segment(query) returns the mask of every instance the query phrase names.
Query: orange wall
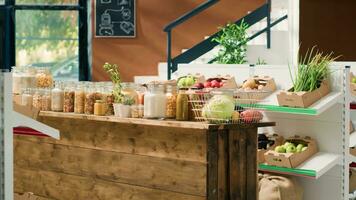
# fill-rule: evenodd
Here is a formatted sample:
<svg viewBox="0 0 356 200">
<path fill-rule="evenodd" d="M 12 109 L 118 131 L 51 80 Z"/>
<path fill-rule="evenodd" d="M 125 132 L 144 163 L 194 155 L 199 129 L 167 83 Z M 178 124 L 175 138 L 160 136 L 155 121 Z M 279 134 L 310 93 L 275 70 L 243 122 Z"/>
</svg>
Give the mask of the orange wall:
<svg viewBox="0 0 356 200">
<path fill-rule="evenodd" d="M 137 8 L 137 37 L 133 39 L 115 39 L 93 38 L 93 61 L 92 76 L 93 80 L 109 80 L 102 68 L 104 62 L 117 63 L 120 67 L 122 77 L 124 81 L 132 81 L 134 76 L 139 75 L 157 75 L 157 66 L 158 62 L 165 62 L 166 58 L 166 35 L 163 31 L 164 26 L 181 15 L 197 6 L 206 0 L 136 0 Z M 217 27 L 224 25 L 227 21 L 234 21 L 263 4 L 266 0 L 222 0 L 215 5 L 189 21 L 177 27 L 173 34 L 173 56 L 178 54 L 182 49 L 190 47 L 202 40 L 206 36 L 211 34 L 217 31 Z"/>
</svg>

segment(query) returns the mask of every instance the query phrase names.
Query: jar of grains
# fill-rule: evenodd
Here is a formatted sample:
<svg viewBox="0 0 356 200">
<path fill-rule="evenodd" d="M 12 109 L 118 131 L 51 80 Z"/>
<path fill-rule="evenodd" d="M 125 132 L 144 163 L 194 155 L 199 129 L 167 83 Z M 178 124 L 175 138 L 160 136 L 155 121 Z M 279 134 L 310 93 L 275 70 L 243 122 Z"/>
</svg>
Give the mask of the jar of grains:
<svg viewBox="0 0 356 200">
<path fill-rule="evenodd" d="M 41 88 L 45 88 L 52 87 L 53 83 L 53 78 L 48 67 L 40 67 L 42 68 L 38 68 L 36 74 L 36 79 L 37 87 Z"/>
<path fill-rule="evenodd" d="M 41 111 L 50 111 L 51 109 L 51 90 L 47 88 L 48 89 L 43 89 L 43 93 L 41 97 Z"/>
<path fill-rule="evenodd" d="M 85 96 L 84 113 L 87 114 L 94 114 L 94 106 L 96 99 L 96 94 L 94 86 L 93 88 L 93 83 L 87 83 L 85 89 Z"/>
<path fill-rule="evenodd" d="M 74 108 L 74 112 L 80 114 L 84 113 L 84 109 L 85 95 L 84 87 L 83 82 L 79 82 L 81 83 L 78 83 L 76 88 L 75 91 Z"/>
<path fill-rule="evenodd" d="M 171 85 L 167 85 L 166 88 L 166 96 L 167 100 L 166 105 L 166 118 L 175 118 L 176 116 L 176 104 L 177 96 L 176 87 Z"/>
<path fill-rule="evenodd" d="M 75 91 L 74 84 L 72 82 L 68 82 L 65 84 L 64 93 L 63 110 L 63 112 L 74 112 L 74 105 Z"/>
<path fill-rule="evenodd" d="M 51 109 L 52 111 L 61 112 L 63 111 L 64 98 L 63 83 L 59 81 L 56 81 L 54 85 L 55 85 L 51 92 Z"/>
<path fill-rule="evenodd" d="M 145 94 L 144 103 L 144 117 L 147 118 L 164 118 L 166 113 L 166 97 L 164 93 L 164 85 L 160 84 L 150 84 L 148 88 L 148 92 Z"/>
<path fill-rule="evenodd" d="M 33 108 L 39 109 L 39 110 L 41 109 L 41 105 L 42 91 L 41 89 L 34 89 L 33 93 L 33 97 L 32 104 Z"/>
<path fill-rule="evenodd" d="M 33 102 L 33 98 L 32 89 L 30 88 L 26 88 L 28 89 L 23 89 L 21 100 L 21 105 L 25 106 L 32 107 Z"/>
</svg>

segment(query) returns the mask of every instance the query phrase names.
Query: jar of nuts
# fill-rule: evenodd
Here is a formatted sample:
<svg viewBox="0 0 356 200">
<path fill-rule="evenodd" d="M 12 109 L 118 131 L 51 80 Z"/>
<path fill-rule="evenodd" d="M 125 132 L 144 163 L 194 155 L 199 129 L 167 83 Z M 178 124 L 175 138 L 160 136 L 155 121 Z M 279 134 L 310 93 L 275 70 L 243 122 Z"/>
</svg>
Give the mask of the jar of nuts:
<svg viewBox="0 0 356 200">
<path fill-rule="evenodd" d="M 63 112 L 74 112 L 74 107 L 75 93 L 74 84 L 71 82 L 67 82 L 64 91 L 64 99 L 63 108 Z"/>
<path fill-rule="evenodd" d="M 93 88 L 93 83 L 88 83 L 85 89 L 85 100 L 84 109 L 84 113 L 89 115 L 90 114 L 94 114 L 94 105 L 96 101 L 96 91 L 94 87 Z"/>
<path fill-rule="evenodd" d="M 53 78 L 48 67 L 40 67 L 42 68 L 38 68 L 36 74 L 36 79 L 37 87 L 42 88 L 47 88 L 52 87 L 53 83 Z"/>
</svg>

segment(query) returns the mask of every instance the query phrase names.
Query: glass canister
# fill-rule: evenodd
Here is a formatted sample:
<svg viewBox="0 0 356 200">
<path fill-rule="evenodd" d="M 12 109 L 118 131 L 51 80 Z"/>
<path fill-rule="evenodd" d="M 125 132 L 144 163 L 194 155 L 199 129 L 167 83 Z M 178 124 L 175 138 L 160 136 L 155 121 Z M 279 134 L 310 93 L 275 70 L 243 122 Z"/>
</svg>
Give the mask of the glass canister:
<svg viewBox="0 0 356 200">
<path fill-rule="evenodd" d="M 34 69 L 30 67 L 14 67 L 12 68 L 13 84 L 13 93 L 16 94 L 21 94 L 21 93 L 23 89 L 32 88 L 36 87 L 36 83 L 35 74 L 32 69 Z"/>
<path fill-rule="evenodd" d="M 181 121 L 188 121 L 189 119 L 189 104 L 188 100 L 189 100 L 187 92 L 188 91 L 184 89 L 180 89 L 178 95 L 177 94 L 176 109 L 176 120 Z"/>
<path fill-rule="evenodd" d="M 20 94 L 22 90 L 22 84 L 23 68 L 21 67 L 12 67 L 12 71 L 13 87 L 13 93 L 16 94 Z"/>
<path fill-rule="evenodd" d="M 106 105 L 105 107 L 105 102 L 102 100 L 96 100 L 95 104 L 94 105 L 94 115 L 100 116 L 104 116 L 106 114 L 105 112 L 106 108 L 105 110 Z"/>
<path fill-rule="evenodd" d="M 75 92 L 74 83 L 72 82 L 68 82 L 65 84 L 64 93 L 63 110 L 63 112 L 74 112 L 74 106 Z"/>
<path fill-rule="evenodd" d="M 124 96 L 128 96 L 134 99 L 135 103 L 134 103 L 135 105 L 138 104 L 138 93 L 136 92 L 137 86 L 137 84 L 130 82 L 123 82 L 125 83 L 121 83 L 122 88 L 121 92 Z"/>
<path fill-rule="evenodd" d="M 39 109 L 39 110 L 41 109 L 41 105 L 42 91 L 41 89 L 34 89 L 33 93 L 33 97 L 32 104 L 33 108 Z"/>
<path fill-rule="evenodd" d="M 145 95 L 144 102 L 144 117 L 147 118 L 164 118 L 166 113 L 166 97 L 164 91 L 164 85 L 158 84 L 151 84 L 148 86 L 148 90 Z"/>
<path fill-rule="evenodd" d="M 84 113 L 89 115 L 94 114 L 94 106 L 96 99 L 96 90 L 93 86 L 93 83 L 90 83 L 90 82 L 86 84 L 85 91 L 85 100 L 84 109 Z"/>
<path fill-rule="evenodd" d="M 136 90 L 138 97 L 138 104 L 140 105 L 144 105 L 144 96 L 147 90 L 147 88 L 141 85 L 142 86 L 138 86 Z"/>
<path fill-rule="evenodd" d="M 79 114 L 83 114 L 84 112 L 85 98 L 85 94 L 83 82 L 79 82 L 76 87 L 75 90 L 74 108 L 74 112 Z"/>
<path fill-rule="evenodd" d="M 63 111 L 64 99 L 63 83 L 59 81 L 55 81 L 54 87 L 51 92 L 51 110 L 57 112 L 61 112 Z"/>
<path fill-rule="evenodd" d="M 22 101 L 21 99 L 21 104 L 24 106 L 32 107 L 33 102 L 33 98 L 32 89 L 30 88 L 26 88 L 28 89 L 23 89 L 22 95 L 21 97 Z"/>
<path fill-rule="evenodd" d="M 96 82 L 94 83 L 93 83 L 95 90 L 95 99 L 98 100 L 103 100 L 103 91 L 105 87 L 104 82 Z"/>
<path fill-rule="evenodd" d="M 43 90 L 41 98 L 41 111 L 50 111 L 51 109 L 51 90 L 48 88 L 44 89 Z"/>
<path fill-rule="evenodd" d="M 38 67 L 36 71 L 36 79 L 37 87 L 41 88 L 45 88 L 52 87 L 53 83 L 53 78 L 51 73 L 50 72 L 50 68 L 48 67 Z"/>
<path fill-rule="evenodd" d="M 113 106 L 114 100 L 113 89 L 113 85 L 111 84 L 112 85 L 107 84 L 105 87 L 104 91 L 104 95 L 102 96 L 105 96 L 106 108 L 106 115 L 110 116 L 113 115 L 114 115 L 114 110 Z"/>
<path fill-rule="evenodd" d="M 166 105 L 166 118 L 172 118 L 172 119 L 176 117 L 176 106 L 177 96 L 176 87 L 172 85 L 167 85 L 166 88 L 166 96 L 167 100 Z"/>
</svg>

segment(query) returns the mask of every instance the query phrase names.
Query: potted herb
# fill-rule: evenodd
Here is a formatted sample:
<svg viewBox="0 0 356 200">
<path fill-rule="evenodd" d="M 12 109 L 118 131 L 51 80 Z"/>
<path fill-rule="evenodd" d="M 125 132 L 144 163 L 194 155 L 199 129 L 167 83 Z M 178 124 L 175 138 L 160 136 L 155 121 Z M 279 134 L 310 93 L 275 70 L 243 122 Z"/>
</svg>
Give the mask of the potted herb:
<svg viewBox="0 0 356 200">
<path fill-rule="evenodd" d="M 135 102 L 134 98 L 133 97 L 124 95 L 122 98 L 122 102 L 117 104 L 114 104 L 114 110 L 115 116 L 123 118 L 127 118 L 131 117 L 131 107 Z"/>
<path fill-rule="evenodd" d="M 327 54 L 317 51 L 316 52 L 314 46 L 310 51 L 308 50 L 305 56 L 299 60 L 293 76 L 291 69 L 290 71 L 293 87 L 286 92 L 282 92 L 277 95 L 279 105 L 283 106 L 296 107 L 301 107 L 305 108 L 308 107 L 323 97 L 327 95 L 330 91 L 330 86 L 329 81 L 330 71 L 329 66 L 331 62 L 332 62 L 339 57 L 333 57 L 333 53 Z"/>
<path fill-rule="evenodd" d="M 211 40 L 220 44 L 221 48 L 218 54 L 214 59 L 216 63 L 223 64 L 242 64 L 247 63 L 246 57 L 247 45 L 248 39 L 247 30 L 249 26 L 246 22 L 242 21 L 240 25 L 232 23 L 228 23 L 225 27 L 221 28 L 222 33 L 216 37 Z"/>
</svg>

